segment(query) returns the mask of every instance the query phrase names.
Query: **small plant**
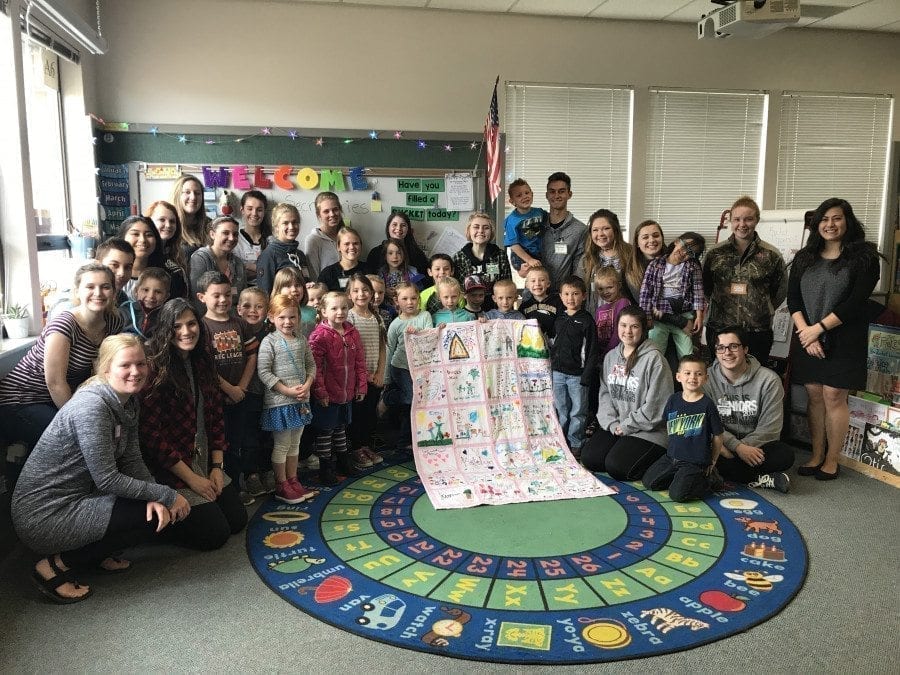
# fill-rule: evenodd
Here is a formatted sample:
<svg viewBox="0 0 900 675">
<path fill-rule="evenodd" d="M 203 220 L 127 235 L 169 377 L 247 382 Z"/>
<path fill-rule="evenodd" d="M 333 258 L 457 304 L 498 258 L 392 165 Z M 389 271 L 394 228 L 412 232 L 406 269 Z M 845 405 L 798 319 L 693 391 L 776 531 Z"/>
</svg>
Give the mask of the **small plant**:
<svg viewBox="0 0 900 675">
<path fill-rule="evenodd" d="M 13 304 L 7 306 L 3 314 L 7 319 L 24 319 L 29 317 L 29 310 L 27 306 L 23 304 Z"/>
</svg>

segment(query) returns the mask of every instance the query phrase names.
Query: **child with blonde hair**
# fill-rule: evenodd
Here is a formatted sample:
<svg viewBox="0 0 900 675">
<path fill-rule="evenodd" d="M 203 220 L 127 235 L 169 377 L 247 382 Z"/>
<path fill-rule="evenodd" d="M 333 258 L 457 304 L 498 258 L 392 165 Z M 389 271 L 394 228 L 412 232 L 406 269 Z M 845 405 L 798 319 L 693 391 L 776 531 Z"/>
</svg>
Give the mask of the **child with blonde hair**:
<svg viewBox="0 0 900 675">
<path fill-rule="evenodd" d="M 410 410 L 413 396 L 412 381 L 405 349 L 405 334 L 434 327 L 431 313 L 420 309 L 419 289 L 413 284 L 404 282 L 397 286 L 397 303 L 400 315 L 391 323 L 387 333 L 387 359 L 388 367 L 385 379 L 384 403 L 395 408 L 401 417 L 401 426 L 397 445 L 398 449 L 407 450 L 411 448 Z"/>
<path fill-rule="evenodd" d="M 433 321 L 436 326 L 454 322 L 463 322 L 475 320 L 475 314 L 464 308 L 459 308 L 458 304 L 463 292 L 459 281 L 453 277 L 443 277 L 436 282 L 436 291 L 442 306 L 433 316 Z"/>
<path fill-rule="evenodd" d="M 314 425 L 317 429 L 316 450 L 320 463 L 319 478 L 323 485 L 337 484 L 336 467 L 345 476 L 356 475 L 360 467 L 372 464 L 363 462 L 358 451 L 351 454 L 347 448 L 346 427 L 351 421 L 352 401 L 363 402 L 367 392 L 367 375 L 364 349 L 359 332 L 353 324 L 348 322 L 349 299 L 343 292 L 331 291 L 324 296 L 319 312 L 320 320 L 311 334 L 309 342 L 316 364 L 313 404 Z"/>
<path fill-rule="evenodd" d="M 316 365 L 306 339 L 297 332 L 299 321 L 299 309 L 295 300 L 289 296 L 279 295 L 273 297 L 268 310 L 269 321 L 275 326 L 275 331 L 264 338 L 260 346 L 257 365 L 259 377 L 264 386 L 264 403 L 262 427 L 273 433 L 274 441 L 272 460 L 276 484 L 276 499 L 289 504 L 296 504 L 312 498 L 318 493 L 305 489 L 297 477 L 299 443 L 304 429 L 312 420 L 309 397 L 316 371 Z"/>
</svg>

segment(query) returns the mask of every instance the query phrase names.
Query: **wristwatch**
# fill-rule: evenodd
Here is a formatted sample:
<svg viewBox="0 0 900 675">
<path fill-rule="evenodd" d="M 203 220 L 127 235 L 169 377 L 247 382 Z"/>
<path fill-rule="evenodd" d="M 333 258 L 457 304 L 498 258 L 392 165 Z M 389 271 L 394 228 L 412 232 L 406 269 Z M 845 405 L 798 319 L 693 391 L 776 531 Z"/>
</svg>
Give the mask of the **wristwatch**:
<svg viewBox="0 0 900 675">
<path fill-rule="evenodd" d="M 218 469 L 223 470 L 223 462 L 212 462 L 210 465 L 210 469 Z"/>
</svg>

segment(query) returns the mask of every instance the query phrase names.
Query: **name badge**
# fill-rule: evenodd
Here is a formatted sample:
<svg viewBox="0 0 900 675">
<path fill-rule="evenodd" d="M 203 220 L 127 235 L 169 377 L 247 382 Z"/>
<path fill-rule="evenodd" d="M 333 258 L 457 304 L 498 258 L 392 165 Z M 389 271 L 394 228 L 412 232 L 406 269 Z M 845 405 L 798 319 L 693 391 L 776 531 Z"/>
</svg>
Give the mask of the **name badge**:
<svg viewBox="0 0 900 675">
<path fill-rule="evenodd" d="M 568 252 L 568 245 L 564 242 L 555 242 L 554 247 L 554 253 L 558 255 L 566 255 Z"/>
<path fill-rule="evenodd" d="M 500 272 L 499 264 L 495 263 L 490 263 L 486 265 L 486 274 L 491 277 L 499 276 Z"/>
<path fill-rule="evenodd" d="M 747 282 L 732 282 L 730 286 L 730 294 L 735 295 L 747 295 Z"/>
<path fill-rule="evenodd" d="M 339 278 L 338 280 L 341 290 L 346 289 L 349 280 L 346 278 Z"/>
</svg>

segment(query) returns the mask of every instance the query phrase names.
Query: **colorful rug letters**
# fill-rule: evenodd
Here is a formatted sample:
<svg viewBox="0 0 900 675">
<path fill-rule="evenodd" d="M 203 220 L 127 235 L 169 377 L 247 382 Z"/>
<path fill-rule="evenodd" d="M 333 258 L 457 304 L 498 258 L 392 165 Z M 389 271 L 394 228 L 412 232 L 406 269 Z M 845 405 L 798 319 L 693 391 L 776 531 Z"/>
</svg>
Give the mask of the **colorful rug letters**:
<svg viewBox="0 0 900 675">
<path fill-rule="evenodd" d="M 407 335 L 405 341 L 413 384 L 412 427 L 416 467 L 434 507 L 439 509 L 602 496 L 612 491 L 577 463 L 569 450 L 553 408 L 551 371 L 546 347 L 536 321 L 495 320 L 486 322 L 450 323 L 446 327 Z"/>
<path fill-rule="evenodd" d="M 363 637 L 409 649 L 474 660 L 513 663 L 567 664 L 614 661 L 687 649 L 742 632 L 778 613 L 800 591 L 807 569 L 807 551 L 798 530 L 781 511 L 744 486 L 692 503 L 672 503 L 667 493 L 643 490 L 637 484 L 609 481 L 616 493 L 605 497 L 512 504 L 473 509 L 435 510 L 411 463 L 380 467 L 323 493 L 310 503 L 290 507 L 271 500 L 260 507 L 247 530 L 248 555 L 260 578 L 281 597 L 316 618 Z"/>
</svg>

